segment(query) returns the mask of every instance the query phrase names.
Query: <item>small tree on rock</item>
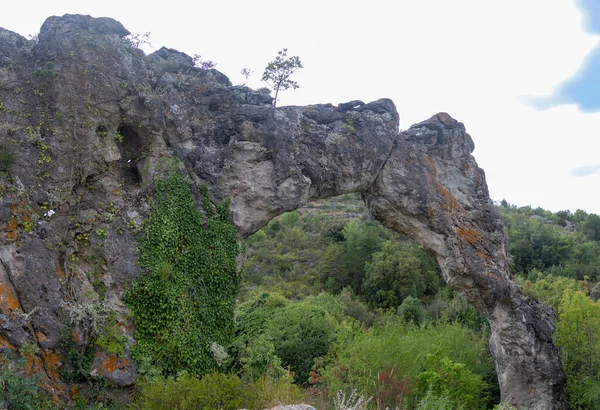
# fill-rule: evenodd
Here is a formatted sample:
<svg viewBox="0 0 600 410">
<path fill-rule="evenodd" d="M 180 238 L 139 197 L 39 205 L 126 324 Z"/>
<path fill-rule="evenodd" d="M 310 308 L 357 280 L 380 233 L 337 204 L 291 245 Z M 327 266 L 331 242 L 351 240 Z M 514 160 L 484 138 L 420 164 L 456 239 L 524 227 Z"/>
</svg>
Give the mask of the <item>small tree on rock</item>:
<svg viewBox="0 0 600 410">
<path fill-rule="evenodd" d="M 299 88 L 297 82 L 290 79 L 289 77 L 300 68 L 303 68 L 302 64 L 298 56 L 294 56 L 288 57 L 286 47 L 278 52 L 278 54 L 274 61 L 270 62 L 267 66 L 262 76 L 262 81 L 266 82 L 276 93 L 272 104 L 276 105 L 279 91 L 291 88 L 295 89 Z"/>
</svg>

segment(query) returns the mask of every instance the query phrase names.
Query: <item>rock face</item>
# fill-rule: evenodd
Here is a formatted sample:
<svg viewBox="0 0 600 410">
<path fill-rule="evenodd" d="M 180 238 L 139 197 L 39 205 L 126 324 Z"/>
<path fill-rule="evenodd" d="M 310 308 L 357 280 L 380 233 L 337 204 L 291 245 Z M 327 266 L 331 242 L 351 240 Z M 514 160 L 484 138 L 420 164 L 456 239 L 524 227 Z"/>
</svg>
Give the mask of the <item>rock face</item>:
<svg viewBox="0 0 600 410">
<path fill-rule="evenodd" d="M 242 86 L 232 86 L 223 73 L 194 67 L 191 57 L 166 47 L 148 56 L 122 38 L 129 33 L 118 21 L 68 15 L 49 18 L 43 25 L 37 43 L 0 28 L 0 292 L 0 345 L 17 355 L 19 346 L 34 342 L 40 350 L 29 358 L 45 376 L 43 383 L 57 394 L 66 393 L 66 385 L 58 372 L 67 349 L 86 352 L 96 321 L 107 320 L 106 308 L 117 313 L 116 333 L 132 341 L 132 326 L 122 299 L 124 292 L 141 273 L 136 261 L 135 231 L 149 208 L 146 198 L 155 177 L 174 166 L 186 172 L 196 184 L 205 183 L 213 200 L 231 199 L 231 218 L 242 238 L 254 232 L 278 214 L 298 208 L 315 199 L 360 191 L 372 214 L 389 228 L 408 234 L 435 256 L 448 283 L 485 315 L 491 326 L 490 347 L 495 358 L 503 400 L 516 406 L 537 409 L 565 409 L 562 391 L 565 379 L 551 337 L 554 330 L 554 313 L 547 306 L 526 300 L 509 276 L 506 237 L 487 190 L 484 174 L 471 155 L 474 145 L 464 126 L 443 112 L 399 134 L 399 117 L 391 100 L 274 108 L 270 97 Z M 126 351 L 118 355 L 106 346 L 94 346 L 92 375 L 124 387 L 135 382 L 138 370 Z M 173 154 L 182 161 L 173 165 Z"/>
</svg>

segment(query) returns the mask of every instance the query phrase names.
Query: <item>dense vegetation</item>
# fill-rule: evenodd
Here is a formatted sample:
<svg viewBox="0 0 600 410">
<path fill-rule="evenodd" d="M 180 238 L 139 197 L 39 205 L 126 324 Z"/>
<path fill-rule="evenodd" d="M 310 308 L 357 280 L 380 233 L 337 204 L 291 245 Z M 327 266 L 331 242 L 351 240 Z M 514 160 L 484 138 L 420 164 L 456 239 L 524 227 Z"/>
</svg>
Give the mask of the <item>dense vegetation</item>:
<svg viewBox="0 0 600 410">
<path fill-rule="evenodd" d="M 157 203 L 146 225 L 148 241 L 142 246 L 140 261 L 149 273 L 133 287 L 128 300 L 136 319 L 137 359 L 154 369 L 145 372 L 131 401 L 123 406 L 144 409 L 211 409 L 264 408 L 283 403 L 308 402 L 320 409 L 364 408 L 375 409 L 491 409 L 499 403 L 499 392 L 494 365 L 488 349 L 489 326 L 483 316 L 445 285 L 435 261 L 414 242 L 386 229 L 368 217 L 360 198 L 351 194 L 318 203 L 275 219 L 247 240 L 241 271 L 242 282 L 233 321 L 233 300 L 238 278 L 233 260 L 237 251 L 224 206 L 216 211 L 207 204 L 205 217 L 193 212 L 189 187 L 181 177 L 174 177 L 158 184 Z M 566 394 L 573 409 L 600 409 L 600 297 L 600 216 L 581 211 L 556 213 L 528 207 L 517 208 L 503 201 L 497 208 L 509 233 L 512 274 L 531 298 L 540 299 L 554 308 L 558 315 L 555 337 L 568 379 Z M 220 303 L 190 298 L 199 285 L 218 290 Z M 193 333 L 194 324 L 218 323 L 214 332 Z M 146 321 L 146 309 L 162 312 L 154 322 Z M 194 301 L 215 309 L 195 310 Z M 206 254 L 201 245 L 215 251 Z"/>
</svg>

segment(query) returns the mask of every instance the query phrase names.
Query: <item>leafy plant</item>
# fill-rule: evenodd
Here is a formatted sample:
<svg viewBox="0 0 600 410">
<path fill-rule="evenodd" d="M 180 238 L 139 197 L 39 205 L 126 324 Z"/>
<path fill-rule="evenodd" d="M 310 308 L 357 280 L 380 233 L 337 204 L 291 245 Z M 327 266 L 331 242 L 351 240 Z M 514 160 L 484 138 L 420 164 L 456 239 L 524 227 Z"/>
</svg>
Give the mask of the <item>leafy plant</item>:
<svg viewBox="0 0 600 410">
<path fill-rule="evenodd" d="M 236 231 L 229 221 L 228 202 L 214 208 L 207 195 L 206 188 L 201 189 L 206 217 L 202 216 L 196 209 L 189 182 L 180 174 L 175 172 L 164 179 L 156 181 L 155 202 L 152 209 L 144 223 L 139 262 L 146 272 L 126 293 L 125 302 L 134 315 L 136 345 L 131 349 L 134 359 L 149 358 L 164 375 L 175 375 L 184 370 L 197 377 L 216 368 L 217 364 L 210 348 L 213 342 L 225 347 L 230 343 L 233 335 L 233 311 L 239 285 L 236 257 L 239 251 Z"/>
<path fill-rule="evenodd" d="M 315 359 L 326 355 L 336 335 L 337 324 L 334 318 L 321 308 L 304 303 L 293 303 L 277 311 L 269 322 L 265 335 L 275 345 L 275 354 L 280 357 L 284 366 L 289 366 L 294 373 L 294 377 L 297 383 L 307 384 Z"/>
</svg>

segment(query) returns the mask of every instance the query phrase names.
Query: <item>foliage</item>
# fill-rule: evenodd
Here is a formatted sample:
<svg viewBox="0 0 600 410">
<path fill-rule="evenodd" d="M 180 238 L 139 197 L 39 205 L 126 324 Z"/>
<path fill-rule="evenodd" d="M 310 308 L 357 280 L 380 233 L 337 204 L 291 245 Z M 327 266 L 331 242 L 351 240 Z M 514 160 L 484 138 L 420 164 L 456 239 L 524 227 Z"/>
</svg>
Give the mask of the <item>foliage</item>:
<svg viewBox="0 0 600 410">
<path fill-rule="evenodd" d="M 365 266 L 372 257 L 373 253 L 380 251 L 386 239 L 391 238 L 392 234 L 379 224 L 372 221 L 364 222 L 353 220 L 346 224 L 342 230 L 343 243 L 331 243 L 325 250 L 319 268 L 321 279 L 327 290 L 333 293 L 339 293 L 344 287 L 349 287 L 357 294 L 362 294 L 363 282 L 365 275 Z"/>
<path fill-rule="evenodd" d="M 248 401 L 250 392 L 242 388 L 241 380 L 237 376 L 217 373 L 206 375 L 200 379 L 193 377 L 186 372 L 175 378 L 163 378 L 143 384 L 139 390 L 139 394 L 134 404 L 133 409 L 156 410 L 178 409 L 183 410 L 211 410 L 215 409 L 232 410 L 240 408 L 243 402 Z"/>
<path fill-rule="evenodd" d="M 126 44 L 136 49 L 139 49 L 141 45 L 147 45 L 152 48 L 150 41 L 151 34 L 149 31 L 144 33 L 133 33 L 128 35 L 123 38 Z"/>
<path fill-rule="evenodd" d="M 600 241 L 600 216 L 596 214 L 588 214 L 581 225 L 581 230 L 590 240 L 595 241 Z"/>
<path fill-rule="evenodd" d="M 487 398 L 484 393 L 485 385 L 480 375 L 476 375 L 471 371 L 462 363 L 456 363 L 449 359 L 438 354 L 429 354 L 428 358 L 431 364 L 428 370 L 418 374 L 418 389 L 421 396 L 425 396 L 428 392 L 432 392 L 439 397 L 444 396 L 448 398 L 454 408 L 481 409 L 486 408 L 487 402 Z"/>
<path fill-rule="evenodd" d="M 564 369 L 567 375 L 567 383 L 566 392 L 572 407 L 578 409 L 600 409 L 600 302 L 592 302 L 583 291 L 569 289 L 565 292 L 559 307 L 559 320 L 557 324 L 556 340 L 559 347 Z"/>
<path fill-rule="evenodd" d="M 246 346 L 239 360 L 242 366 L 241 373 L 245 376 L 255 380 L 263 376 L 267 376 L 276 379 L 284 375 L 285 371 L 281 365 L 281 359 L 275 355 L 275 347 L 273 343 L 264 336 L 260 336 L 250 341 Z"/>
<path fill-rule="evenodd" d="M 256 378 L 263 374 L 278 373 L 282 361 L 274 353 L 274 347 L 272 343 L 262 337 L 269 321 L 277 310 L 281 309 L 290 302 L 279 294 L 273 293 L 260 292 L 255 294 L 247 301 L 239 305 L 236 311 L 235 330 L 235 338 L 229 349 L 231 357 L 231 363 L 230 367 L 234 370 L 240 370 L 249 377 Z"/>
<path fill-rule="evenodd" d="M 431 286 L 430 293 L 435 294 L 439 288 L 441 279 L 438 267 L 434 260 L 413 242 L 398 242 L 386 241 L 381 251 L 373 254 L 371 262 L 367 262 L 365 268 L 365 278 L 363 284 L 363 293 L 366 300 L 373 307 L 389 308 L 399 306 L 406 297 L 411 296 L 415 298 L 423 296 L 427 289 L 427 277 L 432 278 L 429 282 Z"/>
<path fill-rule="evenodd" d="M 0 408 L 7 408 L 21 410 L 32 410 L 40 408 L 41 402 L 46 398 L 43 392 L 38 386 L 38 377 L 27 377 L 23 374 L 25 366 L 24 359 L 17 363 L 11 363 L 6 358 L 10 356 L 9 352 L 0 350 Z"/>
<path fill-rule="evenodd" d="M 448 301 L 444 309 L 441 314 L 441 318 L 451 323 L 457 323 L 470 329 L 476 332 L 486 332 L 489 326 L 486 318 L 475 307 L 470 304 L 461 296 L 449 288 L 445 288 L 445 290 L 439 293 L 449 293 L 449 296 L 443 295 Z"/>
<path fill-rule="evenodd" d="M 297 383 L 306 384 L 315 359 L 326 355 L 335 337 L 337 326 L 335 319 L 322 308 L 302 302 L 291 304 L 276 312 L 268 324 L 265 335 L 275 345 L 275 354 L 280 357 L 284 366 L 289 366 L 293 373 Z"/>
<path fill-rule="evenodd" d="M 585 282 L 563 277 L 550 275 L 544 275 L 540 273 L 536 281 L 533 282 L 529 280 L 525 281 L 522 286 L 524 290 L 525 294 L 537 300 L 540 300 L 554 308 L 555 312 L 559 312 L 559 306 L 563 298 L 564 293 L 568 290 L 585 292 L 587 289 Z"/>
<path fill-rule="evenodd" d="M 203 70 L 207 70 L 215 68 L 217 64 L 214 61 L 210 60 L 205 60 L 198 54 L 194 54 L 194 55 L 192 59 L 195 67 L 197 67 Z"/>
<path fill-rule="evenodd" d="M 337 358 L 321 372 L 329 389 L 335 391 L 342 389 L 354 388 L 366 395 L 384 394 L 377 389 L 381 373 L 393 368 L 396 382 L 384 386 L 396 386 L 402 381 L 404 387 L 395 389 L 397 393 L 386 397 L 394 397 L 395 402 L 387 402 L 387 406 L 400 406 L 412 401 L 416 405 L 418 393 L 414 386 L 420 373 L 435 370 L 432 362 L 427 359 L 427 354 L 435 354 L 448 359 L 455 363 L 462 363 L 468 371 L 485 380 L 488 373 L 494 372 L 493 362 L 487 347 L 487 336 L 478 334 L 458 324 L 442 323 L 420 327 L 409 325 L 395 316 L 388 316 L 380 326 L 375 326 L 367 331 L 358 333 L 350 340 L 343 340 L 341 346 L 336 346 Z"/>
<path fill-rule="evenodd" d="M 410 323 L 417 325 L 421 324 L 424 316 L 424 312 L 423 303 L 419 300 L 411 296 L 407 296 L 402 303 L 398 308 L 398 314 L 405 322 Z"/>
<path fill-rule="evenodd" d="M 595 280 L 600 279 L 600 216 L 579 210 L 574 213 L 567 211 L 561 211 L 554 213 L 538 208 L 523 207 L 519 208 L 507 205 L 498 208 L 507 229 L 513 272 L 528 275 L 531 280 L 535 279 L 530 274 L 534 268 L 543 273 L 570 277 L 581 280 L 587 278 Z"/>
<path fill-rule="evenodd" d="M 187 373 L 183 373 L 177 378 L 161 378 L 141 383 L 132 407 L 133 409 L 156 410 L 168 410 L 172 409 L 189 410 L 237 409 L 243 407 L 255 409 L 269 408 L 282 403 L 290 403 L 302 401 L 303 397 L 301 389 L 292 383 L 292 376 L 286 375 L 279 378 L 262 377 L 257 380 L 249 380 L 245 381 L 234 375 L 215 373 L 206 375 L 200 379 L 192 376 Z"/>
<path fill-rule="evenodd" d="M 279 51 L 274 61 L 268 63 L 262 75 L 262 81 L 266 82 L 276 93 L 272 104 L 276 105 L 278 95 L 280 90 L 286 90 L 290 88 L 296 89 L 299 88 L 297 82 L 290 79 L 290 76 L 303 66 L 298 56 L 294 56 L 288 57 L 286 48 Z"/>
<path fill-rule="evenodd" d="M 416 410 L 462 410 L 464 407 L 455 407 L 455 405 L 449 397 L 445 395 L 437 395 L 430 390 L 419 400 Z"/>
<path fill-rule="evenodd" d="M 236 259 L 239 250 L 236 231 L 229 221 L 228 204 L 223 204 L 214 209 L 207 196 L 205 188 L 201 190 L 204 200 L 205 218 L 196 210 L 189 183 L 179 173 L 172 173 L 167 178 L 156 180 L 155 203 L 143 226 L 144 234 L 140 246 L 139 264 L 147 271 L 138 281 L 134 282 L 125 296 L 125 302 L 134 315 L 136 344 L 132 349 L 133 359 L 150 358 L 158 369 L 166 375 L 172 375 L 184 370 L 195 376 L 208 373 L 217 366 L 210 349 L 213 342 L 227 346 L 233 337 L 233 310 L 239 284 Z"/>
</svg>

